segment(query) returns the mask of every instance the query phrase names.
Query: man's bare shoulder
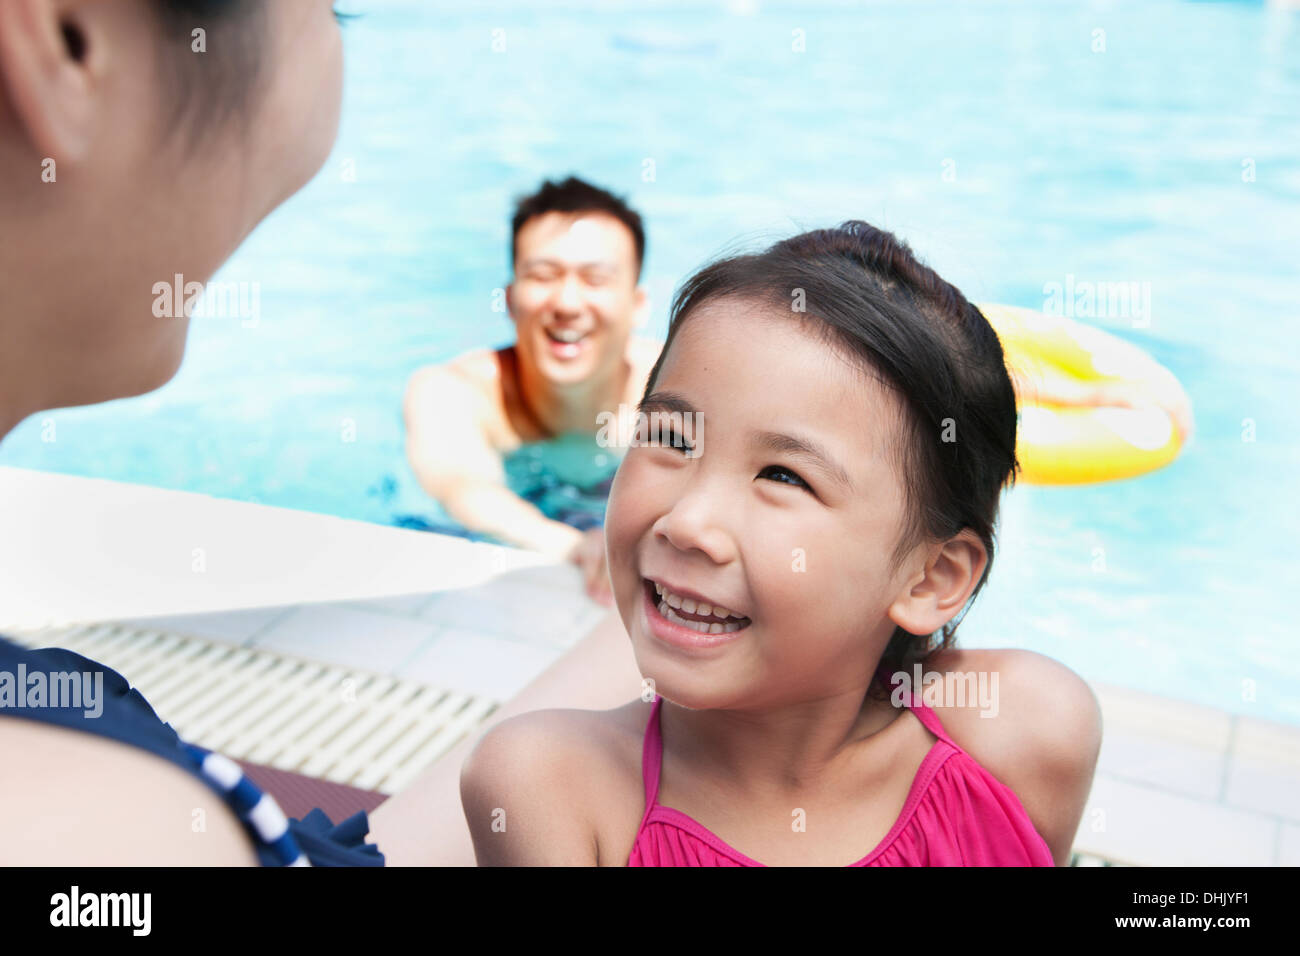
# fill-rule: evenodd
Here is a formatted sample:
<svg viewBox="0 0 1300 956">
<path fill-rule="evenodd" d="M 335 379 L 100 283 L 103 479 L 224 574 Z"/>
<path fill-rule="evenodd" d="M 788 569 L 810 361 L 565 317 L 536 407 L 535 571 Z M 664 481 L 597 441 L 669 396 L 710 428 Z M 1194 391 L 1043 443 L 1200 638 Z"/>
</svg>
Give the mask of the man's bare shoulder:
<svg viewBox="0 0 1300 956">
<path fill-rule="evenodd" d="M 412 423 L 422 424 L 427 428 L 446 428 L 449 423 L 460 422 L 462 426 L 480 432 L 490 445 L 497 448 L 508 442 L 509 434 L 500 384 L 500 371 L 495 351 L 491 349 L 478 349 L 463 354 L 446 362 L 423 367 L 414 372 L 409 380 L 404 401 L 404 414 L 409 428 Z M 444 413 L 453 409 L 457 415 L 450 418 Z"/>
<path fill-rule="evenodd" d="M 474 349 L 447 361 L 420 367 L 410 378 L 410 389 L 435 387 L 447 384 L 469 386 L 485 395 L 490 394 L 499 380 L 499 367 L 494 349 Z"/>
</svg>

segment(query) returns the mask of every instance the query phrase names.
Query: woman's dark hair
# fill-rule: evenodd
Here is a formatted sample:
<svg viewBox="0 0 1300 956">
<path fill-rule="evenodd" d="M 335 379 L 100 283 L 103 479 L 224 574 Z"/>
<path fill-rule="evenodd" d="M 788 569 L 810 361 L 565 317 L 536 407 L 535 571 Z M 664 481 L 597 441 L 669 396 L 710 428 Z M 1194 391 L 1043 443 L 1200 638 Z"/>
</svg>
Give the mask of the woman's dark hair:
<svg viewBox="0 0 1300 956">
<path fill-rule="evenodd" d="M 169 128 L 189 132 L 192 145 L 201 140 L 204 131 L 217 129 L 232 116 L 246 116 L 249 98 L 261 75 L 264 62 L 267 0 L 152 0 L 165 45 L 162 82 L 174 105 Z M 202 29 L 202 51 L 197 51 L 194 31 Z"/>
<path fill-rule="evenodd" d="M 979 310 L 956 289 L 917 259 L 908 246 L 890 233 L 860 221 L 847 221 L 837 228 L 811 231 L 779 242 L 761 253 L 735 256 L 711 263 L 689 278 L 675 295 L 665 344 L 648 380 L 646 396 L 652 392 L 672 342 L 692 314 L 707 302 L 726 298 L 760 302 L 786 312 L 901 397 L 905 417 L 890 450 L 904 487 L 908 515 L 889 564 L 891 575 L 918 544 L 948 540 L 966 527 L 975 532 L 988 552 L 988 562 L 967 607 L 983 587 L 993 563 L 995 527 L 1002 487 L 1013 483 L 1019 466 L 1015 456 L 1017 417 L 1015 394 L 997 335 Z M 897 626 L 880 661 L 886 672 L 908 667 L 953 644 L 960 620 L 950 621 L 936 634 L 914 635 Z M 882 682 L 874 680 L 873 691 L 887 692 Z"/>
<path fill-rule="evenodd" d="M 603 213 L 613 216 L 625 225 L 634 239 L 636 266 L 636 278 L 638 282 L 645 254 L 646 240 L 642 220 L 639 214 L 628 206 L 624 200 L 607 191 L 573 176 L 569 177 L 561 182 L 545 181 L 536 192 L 518 199 L 512 220 L 511 261 L 513 267 L 516 260 L 518 234 L 528 220 L 551 212 L 572 213 Z"/>
</svg>

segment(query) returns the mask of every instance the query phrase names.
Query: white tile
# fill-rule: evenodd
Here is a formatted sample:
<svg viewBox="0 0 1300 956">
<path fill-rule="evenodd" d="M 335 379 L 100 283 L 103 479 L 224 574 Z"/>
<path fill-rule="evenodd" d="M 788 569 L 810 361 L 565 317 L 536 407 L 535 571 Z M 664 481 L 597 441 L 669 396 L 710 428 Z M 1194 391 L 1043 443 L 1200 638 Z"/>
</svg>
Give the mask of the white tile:
<svg viewBox="0 0 1300 956">
<path fill-rule="evenodd" d="M 1293 822 L 1300 822 L 1300 730 L 1286 725 L 1239 716 L 1228 772 L 1228 784 L 1224 800 L 1227 805 L 1274 814 Z"/>
<path fill-rule="evenodd" d="M 182 615 L 174 615 L 133 619 L 122 623 L 145 629 L 166 631 L 235 643 L 243 644 L 274 621 L 291 613 L 292 609 L 278 606 Z"/>
<path fill-rule="evenodd" d="M 1155 737 L 1162 740 L 1181 742 L 1213 752 L 1226 753 L 1232 727 L 1232 714 L 1188 701 L 1156 695 L 1103 683 L 1096 683 L 1092 685 L 1101 706 L 1105 730 L 1122 729 Z"/>
<path fill-rule="evenodd" d="M 550 665 L 562 653 L 556 649 L 542 648 L 505 640 L 485 634 L 455 629 L 441 632 L 433 643 L 403 667 L 399 676 L 504 702 L 514 696 Z"/>
<path fill-rule="evenodd" d="M 1128 864 L 1144 866 L 1265 866 L 1273 864 L 1277 824 L 1274 818 L 1158 790 L 1150 786 L 1119 780 L 1098 772 L 1074 844 L 1077 850 Z"/>
<path fill-rule="evenodd" d="M 1282 824 L 1280 828 L 1279 841 L 1279 853 L 1277 864 L 1281 866 L 1300 866 L 1300 826 L 1292 824 Z"/>
<path fill-rule="evenodd" d="M 501 578 L 470 588 L 440 592 L 421 610 L 421 617 L 443 628 L 467 630 L 546 647 L 566 648 L 578 638 L 583 616 L 592 603 L 581 593 L 562 593 L 555 590 L 523 585 L 511 579 Z"/>
<path fill-rule="evenodd" d="M 1106 725 L 1097 769 L 1117 777 L 1156 785 L 1208 801 L 1216 801 L 1221 793 L 1227 766 L 1226 754 L 1182 741 L 1163 739 L 1159 735 L 1136 732 L 1127 727 L 1115 728 Z"/>
<path fill-rule="evenodd" d="M 1152 784 L 1205 800 L 1216 801 L 1222 792 L 1227 768 L 1227 753 L 1232 731 L 1232 714 L 1196 704 L 1105 684 L 1093 685 L 1102 710 L 1103 740 L 1097 768 L 1114 776 Z"/>
<path fill-rule="evenodd" d="M 422 620 L 407 620 L 391 615 L 350 606 L 322 604 L 303 606 L 259 636 L 253 645 L 319 661 L 376 672 L 391 674 L 433 640 L 436 628 Z"/>
<path fill-rule="evenodd" d="M 363 609 L 367 609 L 409 617 L 416 617 L 423 606 L 429 603 L 433 596 L 432 592 L 425 592 L 369 598 L 363 601 L 348 602 L 348 606 L 353 606 Z"/>
<path fill-rule="evenodd" d="M 583 595 L 583 575 L 575 564 L 564 562 L 554 564 L 533 566 L 513 571 L 509 575 L 510 579 L 529 586 L 553 589 L 561 593 Z"/>
</svg>

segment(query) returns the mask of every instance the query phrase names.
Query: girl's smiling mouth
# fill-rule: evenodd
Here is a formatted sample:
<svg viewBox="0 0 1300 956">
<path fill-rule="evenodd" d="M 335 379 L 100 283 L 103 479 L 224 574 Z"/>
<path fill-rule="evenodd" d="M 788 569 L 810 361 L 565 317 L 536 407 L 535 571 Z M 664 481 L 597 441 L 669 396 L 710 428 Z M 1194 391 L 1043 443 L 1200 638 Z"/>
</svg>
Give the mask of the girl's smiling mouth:
<svg viewBox="0 0 1300 956">
<path fill-rule="evenodd" d="M 749 618 L 741 616 L 724 608 L 712 608 L 689 599 L 681 600 L 668 589 L 649 579 L 643 579 L 643 609 L 650 632 L 659 639 L 675 646 L 691 649 L 715 647 L 735 640 L 743 635 L 752 622 Z"/>
</svg>

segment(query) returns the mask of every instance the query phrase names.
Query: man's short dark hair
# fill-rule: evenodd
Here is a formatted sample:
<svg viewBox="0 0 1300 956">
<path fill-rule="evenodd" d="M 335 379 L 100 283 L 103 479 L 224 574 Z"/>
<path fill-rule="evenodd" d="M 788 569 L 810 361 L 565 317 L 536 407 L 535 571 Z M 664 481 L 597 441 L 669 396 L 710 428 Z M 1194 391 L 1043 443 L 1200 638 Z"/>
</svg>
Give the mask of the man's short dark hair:
<svg viewBox="0 0 1300 956">
<path fill-rule="evenodd" d="M 636 256 L 636 278 L 638 282 L 644 258 L 646 241 L 641 216 L 629 207 L 622 198 L 571 175 L 562 182 L 545 181 L 535 193 L 518 199 L 512 222 L 511 261 L 513 267 L 516 262 L 518 234 L 529 219 L 553 212 L 570 213 L 604 213 L 614 217 L 625 225 L 633 236 Z"/>
</svg>

